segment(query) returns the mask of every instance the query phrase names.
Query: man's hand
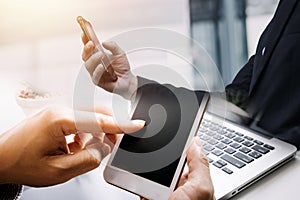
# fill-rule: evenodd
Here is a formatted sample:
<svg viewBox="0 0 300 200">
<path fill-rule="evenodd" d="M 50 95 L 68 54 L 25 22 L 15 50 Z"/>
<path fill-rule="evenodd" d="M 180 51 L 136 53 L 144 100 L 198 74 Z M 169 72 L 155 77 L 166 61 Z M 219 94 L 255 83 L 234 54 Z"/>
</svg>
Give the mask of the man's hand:
<svg viewBox="0 0 300 200">
<path fill-rule="evenodd" d="M 215 200 L 214 194 L 214 190 L 212 182 L 210 175 L 209 167 L 209 163 L 207 159 L 202 150 L 202 147 L 200 139 L 197 136 L 193 141 L 187 152 L 187 162 L 188 172 L 184 172 L 181 177 L 178 185 L 176 190 L 170 196 L 169 200 Z M 148 200 L 146 199 L 141 197 L 141 200 Z"/>
<path fill-rule="evenodd" d="M 103 55 L 100 51 L 95 52 L 95 46 L 92 41 L 88 41 L 84 35 L 82 35 L 82 40 L 85 45 L 82 54 L 82 58 L 85 62 L 85 66 L 91 77 L 95 85 L 99 86 L 107 91 L 115 93 L 120 95 L 127 99 L 134 98 L 137 88 L 137 77 L 132 74 L 128 60 L 124 51 L 114 42 L 103 42 L 103 47 L 111 52 L 113 54 L 108 55 L 113 69 L 118 78 L 117 81 L 111 81 L 111 79 L 106 78 L 107 73 L 104 73 L 105 69 L 100 62 Z"/>
<path fill-rule="evenodd" d="M 189 171 L 183 174 L 180 179 L 177 189 L 173 192 L 169 200 L 214 200 L 214 190 L 212 182 L 210 175 L 209 167 L 209 163 L 207 159 L 202 150 L 201 140 L 197 137 L 196 137 L 189 148 L 187 152 L 187 164 Z"/>
<path fill-rule="evenodd" d="M 62 183 L 78 175 L 85 173 L 99 166 L 101 161 L 110 151 L 110 146 L 103 141 L 103 132 L 110 134 L 127 133 L 136 131 L 143 127 L 144 122 L 140 120 L 132 121 L 128 124 L 118 125 L 111 116 L 103 114 L 98 114 L 80 111 L 76 111 L 74 116 L 74 111 L 60 108 L 46 109 L 25 120 L 12 129 L 8 131 L 0 136 L 0 156 L 1 160 L 0 171 L 0 184 L 11 183 L 33 186 L 47 186 Z M 95 136 L 85 145 L 78 135 L 84 133 L 90 133 Z M 75 133 L 74 142 L 67 144 L 65 136 Z"/>
</svg>

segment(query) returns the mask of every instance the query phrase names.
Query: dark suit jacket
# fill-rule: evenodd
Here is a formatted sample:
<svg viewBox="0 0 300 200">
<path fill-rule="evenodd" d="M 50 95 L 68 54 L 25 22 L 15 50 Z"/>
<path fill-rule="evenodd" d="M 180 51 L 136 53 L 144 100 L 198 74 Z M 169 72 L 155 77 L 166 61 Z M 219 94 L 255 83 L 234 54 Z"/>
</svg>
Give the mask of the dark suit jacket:
<svg viewBox="0 0 300 200">
<path fill-rule="evenodd" d="M 255 55 L 251 57 L 246 65 L 239 72 L 231 84 L 226 87 L 226 91 L 227 99 L 244 109 L 252 116 L 259 119 L 258 126 L 270 132 L 279 138 L 295 145 L 300 149 L 300 5 L 299 0 L 281 0 L 274 16 L 272 20 L 261 36 Z M 173 97 L 161 85 L 151 82 L 151 87 L 140 87 L 138 94 L 142 94 L 142 101 L 147 101 L 151 104 L 149 97 L 165 99 L 164 103 L 171 102 Z M 178 94 L 186 96 L 185 104 L 192 105 L 187 99 L 189 92 L 195 93 L 184 89 L 175 89 L 171 86 L 167 86 Z M 139 82 L 145 85 L 148 81 L 139 77 Z M 196 95 L 201 99 L 203 92 L 196 90 Z"/>
<path fill-rule="evenodd" d="M 226 87 L 226 95 L 228 100 L 244 109 L 254 118 L 259 118 L 258 126 L 268 131 L 276 137 L 286 141 L 295 145 L 300 149 L 300 5 L 299 0 L 281 0 L 273 18 L 261 36 L 256 52 L 249 60 L 236 76 L 232 83 Z M 174 96 L 173 93 L 177 96 L 183 96 L 185 100 L 180 102 L 181 105 L 190 105 L 185 108 L 193 111 L 198 109 L 191 105 L 195 105 L 194 100 L 189 100 L 190 96 L 194 96 L 190 93 L 196 94 L 200 102 L 204 91 L 191 91 L 181 88 L 175 88 L 169 85 L 162 85 L 139 77 L 139 85 L 138 94 L 142 97 L 141 102 L 147 102 L 148 106 L 153 103 L 162 102 L 162 105 L 172 104 Z M 173 106 L 179 106 L 174 104 Z"/>
<path fill-rule="evenodd" d="M 231 84 L 226 87 L 227 96 L 229 100 L 247 110 L 250 115 L 254 116 L 259 116 L 259 126 L 274 134 L 277 137 L 296 145 L 299 150 L 300 146 L 300 5 L 299 0 L 281 0 L 273 18 L 261 36 L 255 55 L 251 57 L 246 65 L 239 72 Z"/>
</svg>

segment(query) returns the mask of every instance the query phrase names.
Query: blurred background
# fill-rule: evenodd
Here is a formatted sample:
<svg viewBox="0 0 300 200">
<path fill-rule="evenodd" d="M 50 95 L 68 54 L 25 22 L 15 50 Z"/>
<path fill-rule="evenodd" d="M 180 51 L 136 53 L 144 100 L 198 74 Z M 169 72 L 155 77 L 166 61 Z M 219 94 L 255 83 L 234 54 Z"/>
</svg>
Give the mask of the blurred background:
<svg viewBox="0 0 300 200">
<path fill-rule="evenodd" d="M 1 113 L 10 113 L 12 107 L 17 105 L 9 102 L 15 100 L 9 95 L 19 81 L 27 81 L 39 87 L 52 91 L 57 91 L 72 95 L 77 77 L 83 63 L 81 59 L 82 44 L 80 36 L 82 32 L 76 22 L 76 16 L 81 15 L 93 23 L 100 40 L 105 41 L 121 33 L 135 29 L 147 27 L 157 27 L 172 30 L 196 40 L 207 52 L 215 64 L 221 76 L 224 85 L 230 83 L 238 71 L 247 61 L 248 57 L 255 53 L 255 48 L 260 35 L 274 13 L 279 0 L 150 0 L 32 0 L 0 0 L 0 88 L 1 96 L 0 107 Z M 86 179 L 76 179 L 60 186 L 42 189 L 35 189 L 24 193 L 23 199 L 96 199 L 100 196 L 107 196 L 101 199 L 117 199 L 118 195 L 124 195 L 124 191 L 119 190 L 111 194 L 111 187 L 101 181 L 95 180 L 91 176 L 99 177 L 95 171 L 85 175 Z M 181 62 L 177 62 L 176 58 L 163 54 L 149 51 L 138 54 L 128 55 L 133 68 L 141 64 L 158 63 L 171 63 L 173 68 L 197 88 L 203 88 L 203 84 L 191 68 L 184 68 Z M 196 63 L 201 61 L 197 56 L 190 54 L 194 64 L 201 67 L 200 71 L 206 76 L 207 83 L 212 90 L 220 89 L 210 64 Z M 7 114 L 6 119 L 1 124 L 0 131 L 4 131 L 22 118 Z M 101 96 L 97 99 L 102 103 L 110 103 L 108 95 L 102 91 Z M 79 185 L 82 190 L 75 190 Z M 132 200 L 137 198 L 131 195 Z"/>
<path fill-rule="evenodd" d="M 0 0 L 0 64 L 1 74 L 11 73 L 15 79 L 35 80 L 40 84 L 51 82 L 52 87 L 60 87 L 61 83 L 70 84 L 76 75 L 82 63 L 81 58 L 82 45 L 80 39 L 81 32 L 76 22 L 76 16 L 81 15 L 92 21 L 101 41 L 106 40 L 120 33 L 137 28 L 148 27 L 158 27 L 170 29 L 191 37 L 200 43 L 207 51 L 219 69 L 225 85 L 229 83 L 237 72 L 254 52 L 259 36 L 273 14 L 278 3 L 278 0 L 168 0 L 161 1 L 157 0 L 113 0 L 107 1 L 99 0 Z M 189 72 L 185 73 L 192 79 L 198 80 Z M 213 80 L 208 84 L 214 85 Z"/>
</svg>

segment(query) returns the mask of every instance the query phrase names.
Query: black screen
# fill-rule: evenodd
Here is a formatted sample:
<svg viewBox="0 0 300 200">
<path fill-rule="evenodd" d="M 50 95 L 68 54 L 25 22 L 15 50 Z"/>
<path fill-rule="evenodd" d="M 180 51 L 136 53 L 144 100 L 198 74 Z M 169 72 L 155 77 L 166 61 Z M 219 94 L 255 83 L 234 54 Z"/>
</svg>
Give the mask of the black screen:
<svg viewBox="0 0 300 200">
<path fill-rule="evenodd" d="M 199 101 L 191 103 L 189 98 L 185 99 L 189 96 L 182 95 L 180 96 L 173 91 L 165 87 L 164 95 L 145 95 L 140 100 L 134 112 L 132 119 L 142 119 L 146 121 L 146 126 L 141 130 L 132 134 L 124 135 L 119 147 L 112 162 L 112 166 L 114 166 L 163 185 L 169 187 L 171 183 L 180 159 L 183 150 L 187 141 L 199 107 Z"/>
</svg>

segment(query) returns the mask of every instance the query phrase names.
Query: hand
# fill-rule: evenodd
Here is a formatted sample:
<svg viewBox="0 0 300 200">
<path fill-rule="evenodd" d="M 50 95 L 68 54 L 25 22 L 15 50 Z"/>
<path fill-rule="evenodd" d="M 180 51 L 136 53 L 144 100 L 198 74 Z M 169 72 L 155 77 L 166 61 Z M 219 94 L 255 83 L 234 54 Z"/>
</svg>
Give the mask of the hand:
<svg viewBox="0 0 300 200">
<path fill-rule="evenodd" d="M 214 190 L 212 182 L 210 175 L 209 167 L 209 163 L 207 159 L 202 150 L 201 140 L 197 137 L 196 137 L 189 148 L 187 152 L 187 164 L 189 171 L 185 173 L 183 173 L 180 179 L 176 190 L 170 196 L 169 200 L 211 200 L 215 199 L 214 194 Z M 144 197 L 140 199 L 145 200 Z"/>
<path fill-rule="evenodd" d="M 85 62 L 85 66 L 91 77 L 95 85 L 99 86 L 107 91 L 115 93 L 120 95 L 127 99 L 134 98 L 137 88 L 137 77 L 132 74 L 128 60 L 124 51 L 114 42 L 103 42 L 103 47 L 111 52 L 113 54 L 108 55 L 111 62 L 111 66 L 118 78 L 116 82 L 106 77 L 109 73 L 105 73 L 105 70 L 100 61 L 103 55 L 100 51 L 95 52 L 95 46 L 92 41 L 88 41 L 84 35 L 82 35 L 82 40 L 85 45 L 82 54 L 82 58 Z"/>
<path fill-rule="evenodd" d="M 169 200 L 177 200 L 175 199 L 182 200 L 186 199 L 189 200 L 214 200 L 214 191 L 212 181 L 210 176 L 209 163 L 205 155 L 202 150 L 201 140 L 197 137 L 196 137 L 189 148 L 187 152 L 187 164 L 189 171 L 181 176 L 177 189 L 173 192 Z"/>
<path fill-rule="evenodd" d="M 108 145 L 99 137 L 102 131 L 110 134 L 114 134 L 126 132 L 127 133 L 136 131 L 143 127 L 143 121 L 138 120 L 126 125 L 117 125 L 114 121 L 112 117 L 102 114 L 98 114 L 80 111 L 76 111 L 76 122 L 74 118 L 74 111 L 60 108 L 53 108 L 44 110 L 25 120 L 12 129 L 1 135 L 0 136 L 0 157 L 2 161 L 0 167 L 0 184 L 5 183 L 12 183 L 33 186 L 47 186 L 62 183 L 76 176 L 89 171 L 99 166 L 102 159 L 109 153 L 110 149 Z M 78 133 L 92 133 L 94 136 L 86 147 L 80 139 Z M 75 134 L 74 143 L 67 144 L 65 135 Z"/>
</svg>

